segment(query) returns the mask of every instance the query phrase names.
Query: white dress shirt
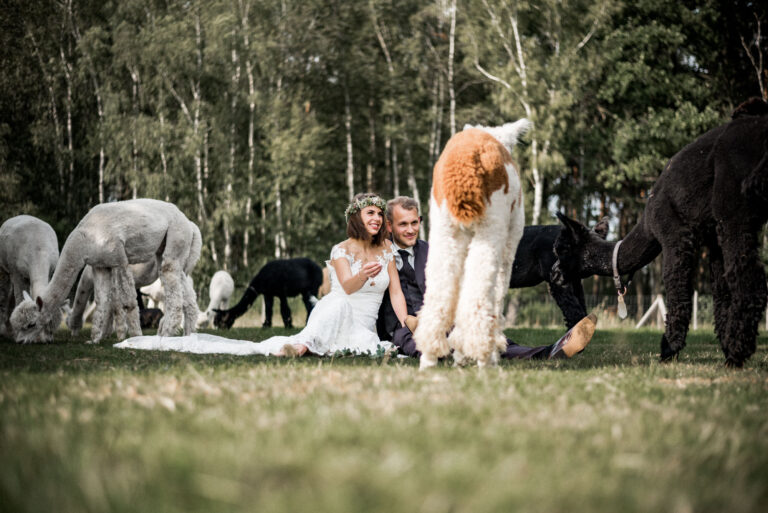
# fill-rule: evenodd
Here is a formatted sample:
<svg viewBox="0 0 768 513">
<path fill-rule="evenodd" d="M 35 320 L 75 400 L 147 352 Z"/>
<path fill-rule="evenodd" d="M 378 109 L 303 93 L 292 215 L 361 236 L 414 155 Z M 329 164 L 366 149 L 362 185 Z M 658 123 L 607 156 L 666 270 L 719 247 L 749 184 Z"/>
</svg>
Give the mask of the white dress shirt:
<svg viewBox="0 0 768 513">
<path fill-rule="evenodd" d="M 393 245 L 396 252 L 395 253 L 396 267 L 398 271 L 402 268 L 402 258 L 398 250 L 405 250 L 408 254 L 408 262 L 414 270 L 415 268 L 414 264 L 415 262 L 414 247 L 400 248 L 394 241 Z"/>
</svg>

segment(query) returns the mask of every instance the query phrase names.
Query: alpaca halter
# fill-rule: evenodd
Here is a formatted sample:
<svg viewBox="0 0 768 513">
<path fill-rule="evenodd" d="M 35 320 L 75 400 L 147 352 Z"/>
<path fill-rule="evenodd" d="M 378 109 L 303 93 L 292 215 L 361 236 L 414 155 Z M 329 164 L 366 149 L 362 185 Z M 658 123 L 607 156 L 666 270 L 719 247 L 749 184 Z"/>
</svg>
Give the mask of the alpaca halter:
<svg viewBox="0 0 768 513">
<path fill-rule="evenodd" d="M 621 293 L 622 288 L 624 288 L 626 293 L 626 287 L 622 287 L 621 280 L 618 270 L 618 252 L 621 245 L 623 241 L 619 241 L 615 246 L 613 251 L 612 258 L 612 267 L 614 284 L 617 290 Z"/>
<path fill-rule="evenodd" d="M 350 216 L 369 206 L 375 206 L 384 212 L 386 209 L 386 202 L 378 196 L 373 196 L 360 199 L 352 202 L 345 211 L 345 217 L 348 222 Z"/>
<path fill-rule="evenodd" d="M 618 252 L 622 242 L 621 240 L 614 247 L 612 258 L 612 263 L 613 279 L 618 295 L 618 302 L 617 313 L 620 319 L 623 319 L 627 317 L 627 312 L 626 305 L 624 301 L 624 295 L 626 294 L 627 290 L 626 286 L 622 286 L 621 279 L 618 269 Z"/>
</svg>

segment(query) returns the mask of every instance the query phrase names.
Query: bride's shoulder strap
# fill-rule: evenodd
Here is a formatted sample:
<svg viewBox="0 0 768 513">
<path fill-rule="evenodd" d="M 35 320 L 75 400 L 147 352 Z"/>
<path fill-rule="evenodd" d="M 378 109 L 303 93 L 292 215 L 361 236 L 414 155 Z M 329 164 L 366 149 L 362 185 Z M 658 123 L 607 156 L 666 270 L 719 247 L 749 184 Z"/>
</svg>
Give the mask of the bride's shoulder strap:
<svg viewBox="0 0 768 513">
<path fill-rule="evenodd" d="M 332 261 L 337 259 L 346 257 L 349 258 L 349 253 L 344 242 L 342 242 L 333 246 L 330 256 L 330 260 Z"/>
</svg>

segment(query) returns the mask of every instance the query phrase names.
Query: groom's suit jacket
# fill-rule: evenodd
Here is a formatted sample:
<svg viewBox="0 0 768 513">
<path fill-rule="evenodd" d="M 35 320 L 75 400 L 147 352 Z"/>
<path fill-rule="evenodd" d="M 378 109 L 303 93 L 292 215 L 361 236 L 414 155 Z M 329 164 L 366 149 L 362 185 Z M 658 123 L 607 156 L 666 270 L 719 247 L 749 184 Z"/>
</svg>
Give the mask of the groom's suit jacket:
<svg viewBox="0 0 768 513">
<path fill-rule="evenodd" d="M 413 273 L 409 273 L 404 266 L 398 271 L 401 287 L 404 294 L 409 315 L 416 315 L 423 304 L 425 288 L 425 267 L 428 254 L 428 242 L 419 239 L 414 247 L 414 258 Z M 395 332 L 400 325 L 392 307 L 388 291 L 384 294 L 377 321 L 377 329 L 380 340 L 393 340 Z"/>
</svg>

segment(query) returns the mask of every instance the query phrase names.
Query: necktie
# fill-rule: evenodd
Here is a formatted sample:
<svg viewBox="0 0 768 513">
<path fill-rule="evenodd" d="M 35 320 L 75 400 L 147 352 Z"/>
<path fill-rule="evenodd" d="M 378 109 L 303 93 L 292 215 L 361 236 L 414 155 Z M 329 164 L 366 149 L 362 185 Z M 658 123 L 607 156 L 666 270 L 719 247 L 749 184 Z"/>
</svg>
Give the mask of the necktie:
<svg viewBox="0 0 768 513">
<path fill-rule="evenodd" d="M 409 257 L 410 255 L 408 251 L 403 249 L 398 250 L 398 251 L 402 259 L 402 267 L 406 272 L 410 272 L 414 270 L 413 269 L 409 262 Z"/>
</svg>

